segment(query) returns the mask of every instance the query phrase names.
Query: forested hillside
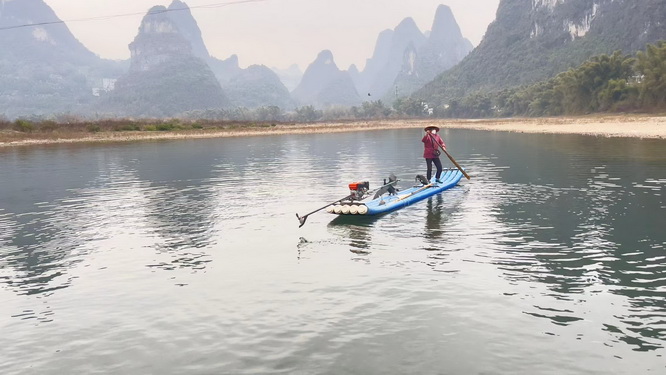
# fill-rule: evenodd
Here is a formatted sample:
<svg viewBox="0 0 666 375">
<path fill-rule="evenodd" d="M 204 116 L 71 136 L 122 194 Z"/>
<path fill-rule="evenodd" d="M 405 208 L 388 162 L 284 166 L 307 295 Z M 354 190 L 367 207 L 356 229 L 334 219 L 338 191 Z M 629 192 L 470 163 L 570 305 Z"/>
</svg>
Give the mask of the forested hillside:
<svg viewBox="0 0 666 375">
<path fill-rule="evenodd" d="M 655 43 L 666 36 L 666 1 L 659 0 L 501 0 L 496 19 L 489 27 L 481 44 L 459 64 L 436 78 L 413 96 L 437 106 L 446 105 L 450 100 L 459 99 L 476 92 L 492 92 L 532 84 L 551 77 L 579 65 L 591 57 L 606 54 L 619 50 L 626 54 L 633 54 L 649 43 Z"/>
<path fill-rule="evenodd" d="M 563 72 L 552 78 L 532 85 L 490 93 L 475 93 L 458 100 L 451 100 L 447 106 L 441 108 L 436 114 L 445 117 L 475 118 L 480 117 L 541 116 L 575 115 L 599 112 L 650 111 L 666 111 L 666 42 L 648 45 L 645 51 L 641 51 L 634 55 L 625 55 L 618 51 L 610 55 L 595 56 L 576 68 Z"/>
</svg>

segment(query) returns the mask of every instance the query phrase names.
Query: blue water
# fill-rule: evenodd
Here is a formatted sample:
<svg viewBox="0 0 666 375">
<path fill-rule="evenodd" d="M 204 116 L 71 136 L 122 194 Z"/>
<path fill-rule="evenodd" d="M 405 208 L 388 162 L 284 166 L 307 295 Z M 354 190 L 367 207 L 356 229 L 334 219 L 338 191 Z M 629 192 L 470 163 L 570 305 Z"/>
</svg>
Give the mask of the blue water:
<svg viewBox="0 0 666 375">
<path fill-rule="evenodd" d="M 348 194 L 347 183 L 369 180 L 373 189 L 393 172 L 404 189 L 414 184 L 414 176 L 425 172 L 419 129 L 330 134 L 291 135 L 89 145 L 64 145 L 0 149 L 0 338 L 0 374 L 138 374 L 619 374 L 666 373 L 666 223 L 664 193 L 666 182 L 666 141 L 451 130 L 442 133 L 452 155 L 467 169 L 473 179 L 426 200 L 380 217 L 345 217 L 318 212 L 300 229 L 295 214 L 304 214 Z"/>
</svg>

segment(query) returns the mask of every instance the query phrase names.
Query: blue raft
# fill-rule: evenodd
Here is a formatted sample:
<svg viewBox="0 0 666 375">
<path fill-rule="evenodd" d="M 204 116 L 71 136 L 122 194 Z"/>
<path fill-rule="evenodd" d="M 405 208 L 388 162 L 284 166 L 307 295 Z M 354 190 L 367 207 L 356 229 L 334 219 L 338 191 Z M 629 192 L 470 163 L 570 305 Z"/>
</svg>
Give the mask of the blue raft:
<svg viewBox="0 0 666 375">
<path fill-rule="evenodd" d="M 429 184 L 425 185 L 419 185 L 400 191 L 394 195 L 381 196 L 375 199 L 370 198 L 358 201 L 351 200 L 338 202 L 334 205 L 327 207 L 327 212 L 339 215 L 375 215 L 388 212 L 413 204 L 457 185 L 464 175 L 457 169 L 448 169 L 443 171 L 440 177 L 441 182 L 437 182 L 433 176 Z"/>
</svg>

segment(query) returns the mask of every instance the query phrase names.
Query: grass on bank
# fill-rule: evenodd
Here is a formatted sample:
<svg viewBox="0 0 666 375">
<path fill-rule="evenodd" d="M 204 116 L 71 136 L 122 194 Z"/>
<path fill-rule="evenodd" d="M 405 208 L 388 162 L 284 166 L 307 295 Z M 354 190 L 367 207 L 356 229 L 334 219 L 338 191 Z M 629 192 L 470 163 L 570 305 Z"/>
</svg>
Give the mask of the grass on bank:
<svg viewBox="0 0 666 375">
<path fill-rule="evenodd" d="M 176 119 L 168 120 L 131 120 L 127 119 L 115 120 L 57 122 L 51 120 L 37 121 L 18 119 L 14 121 L 0 120 L 0 142 L 6 142 L 30 139 L 41 139 L 74 138 L 93 137 L 98 133 L 125 133 L 136 134 L 156 132 L 181 132 L 185 133 L 194 132 L 237 130 L 259 128 L 269 128 L 277 125 L 273 123 L 214 121 L 203 120 L 199 121 L 185 121 Z"/>
</svg>

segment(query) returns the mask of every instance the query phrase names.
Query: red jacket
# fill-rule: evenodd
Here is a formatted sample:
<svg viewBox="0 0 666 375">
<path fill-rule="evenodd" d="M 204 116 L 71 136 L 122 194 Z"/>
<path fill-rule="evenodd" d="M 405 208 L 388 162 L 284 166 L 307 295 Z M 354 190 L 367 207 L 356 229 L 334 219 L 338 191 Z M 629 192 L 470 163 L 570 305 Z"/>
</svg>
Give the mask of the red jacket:
<svg viewBox="0 0 666 375">
<path fill-rule="evenodd" d="M 438 134 L 426 133 L 422 140 L 424 144 L 424 152 L 423 157 L 427 159 L 430 158 L 437 158 L 438 156 L 435 151 L 439 148 L 438 144 L 445 148 L 446 146 L 444 142 Z"/>
</svg>

